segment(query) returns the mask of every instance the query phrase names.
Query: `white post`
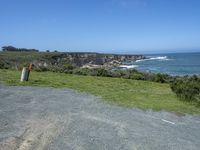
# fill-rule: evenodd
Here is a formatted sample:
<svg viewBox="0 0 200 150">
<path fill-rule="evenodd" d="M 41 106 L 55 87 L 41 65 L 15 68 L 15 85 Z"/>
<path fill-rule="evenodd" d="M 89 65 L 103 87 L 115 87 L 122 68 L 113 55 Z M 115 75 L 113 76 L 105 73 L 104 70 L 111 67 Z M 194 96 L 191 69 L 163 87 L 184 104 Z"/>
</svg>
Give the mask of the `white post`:
<svg viewBox="0 0 200 150">
<path fill-rule="evenodd" d="M 29 73 L 28 69 L 25 67 L 23 67 L 21 75 L 21 77 L 20 81 L 24 82 L 22 81 L 28 81 L 28 77 Z"/>
</svg>

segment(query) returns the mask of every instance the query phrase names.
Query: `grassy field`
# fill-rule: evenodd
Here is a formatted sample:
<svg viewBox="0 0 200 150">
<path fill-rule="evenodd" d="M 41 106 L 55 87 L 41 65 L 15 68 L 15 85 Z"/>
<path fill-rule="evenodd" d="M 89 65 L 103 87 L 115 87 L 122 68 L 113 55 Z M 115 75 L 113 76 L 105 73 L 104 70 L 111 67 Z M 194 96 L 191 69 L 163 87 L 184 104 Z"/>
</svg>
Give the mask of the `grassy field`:
<svg viewBox="0 0 200 150">
<path fill-rule="evenodd" d="M 31 86 L 40 86 L 60 88 L 65 88 L 65 87 L 77 90 L 83 92 L 91 93 L 91 94 L 102 97 L 103 100 L 110 103 L 132 108 L 133 107 L 144 109 L 163 110 L 172 112 L 181 113 L 200 114 L 200 108 L 191 103 L 185 102 L 178 100 L 174 93 L 171 90 L 168 84 L 162 84 L 153 82 L 132 80 L 128 79 L 112 78 L 102 77 L 82 76 L 66 74 L 59 73 L 45 72 L 31 72 L 30 77 L 30 81 L 21 83 L 19 80 L 20 78 L 20 72 L 16 71 L 6 70 L 0 70 L 0 82 L 6 84 L 12 85 Z"/>
</svg>

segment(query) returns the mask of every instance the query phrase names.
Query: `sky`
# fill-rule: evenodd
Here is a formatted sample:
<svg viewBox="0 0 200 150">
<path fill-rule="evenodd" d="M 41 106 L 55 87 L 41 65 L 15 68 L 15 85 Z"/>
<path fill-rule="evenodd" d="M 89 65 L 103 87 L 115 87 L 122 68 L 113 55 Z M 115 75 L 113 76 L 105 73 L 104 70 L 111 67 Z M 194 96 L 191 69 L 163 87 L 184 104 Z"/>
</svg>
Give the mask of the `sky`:
<svg viewBox="0 0 200 150">
<path fill-rule="evenodd" d="M 0 0 L 1 11 L 0 14 L 0 47 L 10 45 L 21 48 L 33 48 L 41 50 L 78 51 L 86 51 L 114 53 L 140 53 L 163 52 L 171 52 L 200 51 L 200 0 Z"/>
</svg>

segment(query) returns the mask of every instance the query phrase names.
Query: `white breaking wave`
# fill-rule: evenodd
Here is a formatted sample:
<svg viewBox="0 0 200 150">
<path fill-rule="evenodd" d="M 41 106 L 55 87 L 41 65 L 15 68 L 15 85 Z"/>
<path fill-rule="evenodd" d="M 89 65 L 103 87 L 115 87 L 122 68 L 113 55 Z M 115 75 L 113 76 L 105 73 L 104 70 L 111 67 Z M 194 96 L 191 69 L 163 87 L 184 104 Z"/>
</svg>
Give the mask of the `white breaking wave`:
<svg viewBox="0 0 200 150">
<path fill-rule="evenodd" d="M 154 57 L 148 58 L 151 60 L 166 60 L 167 58 L 167 56 L 157 56 L 159 57 Z"/>
<path fill-rule="evenodd" d="M 136 68 L 138 67 L 138 65 L 121 65 L 118 67 L 123 68 L 129 69 Z"/>
<path fill-rule="evenodd" d="M 147 59 L 140 60 L 136 60 L 136 62 L 146 61 L 151 60 L 157 60 L 164 61 L 171 60 L 166 56 L 156 56 L 158 57 L 147 56 Z"/>
<path fill-rule="evenodd" d="M 148 59 L 144 59 L 140 60 L 136 60 L 135 62 L 139 62 L 147 60 Z"/>
</svg>

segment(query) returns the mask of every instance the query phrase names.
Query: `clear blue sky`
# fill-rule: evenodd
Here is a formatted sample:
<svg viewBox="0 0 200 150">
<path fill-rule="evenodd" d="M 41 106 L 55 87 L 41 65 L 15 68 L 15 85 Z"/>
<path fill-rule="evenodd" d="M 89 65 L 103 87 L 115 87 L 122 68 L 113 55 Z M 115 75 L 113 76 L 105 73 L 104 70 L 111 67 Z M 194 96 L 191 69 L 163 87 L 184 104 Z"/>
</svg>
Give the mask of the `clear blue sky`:
<svg viewBox="0 0 200 150">
<path fill-rule="evenodd" d="M 158 52 L 193 51 L 200 50 L 200 0 L 0 0 L 1 11 L 0 16 L 0 46 L 8 45 L 12 45 L 16 47 L 34 48 L 44 50 L 55 50 L 86 51 L 109 52 L 138 52 Z"/>
</svg>

